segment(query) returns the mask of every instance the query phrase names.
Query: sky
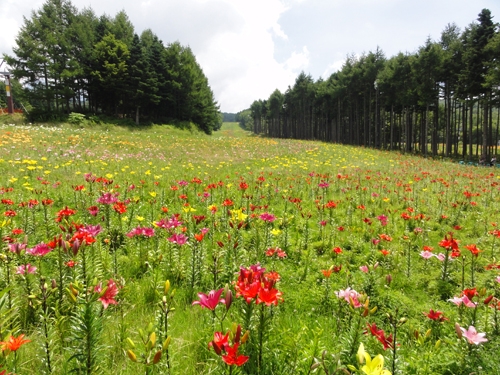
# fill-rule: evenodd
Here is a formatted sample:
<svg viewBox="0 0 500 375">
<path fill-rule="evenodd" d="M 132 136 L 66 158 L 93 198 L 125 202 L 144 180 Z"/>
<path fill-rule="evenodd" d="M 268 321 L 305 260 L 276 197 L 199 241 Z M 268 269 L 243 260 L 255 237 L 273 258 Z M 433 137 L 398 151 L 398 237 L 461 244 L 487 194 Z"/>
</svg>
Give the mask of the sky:
<svg viewBox="0 0 500 375">
<path fill-rule="evenodd" d="M 494 0 L 250 0 L 70 0 L 77 9 L 92 8 L 98 16 L 106 14 L 112 17 L 124 9 L 138 34 L 149 27 L 166 45 L 176 41 L 191 48 L 207 78 L 222 112 L 236 113 L 250 107 L 254 100 L 267 99 L 275 89 L 285 92 L 288 87 L 293 87 L 296 77 L 303 71 L 315 80 L 328 77 L 340 69 L 348 55 L 361 55 L 380 48 L 389 59 L 401 52 L 413 53 L 429 39 L 437 41 L 447 24 L 454 23 L 462 30 L 477 19 L 478 15 L 484 7 L 491 11 L 494 22 L 500 22 L 500 0 Z M 16 36 L 24 23 L 23 17 L 30 18 L 32 11 L 40 9 L 45 0 L 0 0 L 0 55 L 12 53 Z"/>
</svg>

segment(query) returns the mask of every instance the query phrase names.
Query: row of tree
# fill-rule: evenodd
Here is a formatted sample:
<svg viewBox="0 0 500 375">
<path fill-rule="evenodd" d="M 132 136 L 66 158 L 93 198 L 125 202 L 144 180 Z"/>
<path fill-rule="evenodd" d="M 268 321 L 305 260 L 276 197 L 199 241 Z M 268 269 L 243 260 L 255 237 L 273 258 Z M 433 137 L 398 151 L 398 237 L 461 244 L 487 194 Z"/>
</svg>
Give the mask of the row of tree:
<svg viewBox="0 0 500 375">
<path fill-rule="evenodd" d="M 135 118 L 138 124 L 140 115 L 149 121 L 168 120 L 191 121 L 208 133 L 218 129 L 222 123 L 218 105 L 215 100 L 207 79 L 190 48 L 176 42 L 166 45 L 150 30 L 144 30 L 139 37 L 124 11 L 119 12 L 114 18 L 104 15 L 97 17 L 92 9 L 77 10 L 70 0 L 47 0 L 39 10 L 33 11 L 29 19 L 25 18 L 24 23 L 16 39 L 16 46 L 13 50 L 15 56 L 4 56 L 15 78 L 24 84 L 31 104 L 37 109 L 49 114 L 58 111 L 66 112 L 77 111 L 108 114 Z"/>
<path fill-rule="evenodd" d="M 255 100 L 249 109 L 238 113 L 240 123 L 255 132 L 277 137 L 312 139 L 410 152 L 450 155 L 489 155 L 496 152 L 498 137 L 500 94 L 500 31 L 489 10 L 483 8 L 476 22 L 471 23 L 463 32 L 454 24 L 449 24 L 444 30 L 439 41 L 428 40 L 414 54 L 402 53 L 387 59 L 380 49 L 358 57 L 348 56 L 341 70 L 332 74 L 328 79 L 315 81 L 303 72 L 296 79 L 295 84 L 283 93 L 276 89 L 267 100 Z"/>
</svg>

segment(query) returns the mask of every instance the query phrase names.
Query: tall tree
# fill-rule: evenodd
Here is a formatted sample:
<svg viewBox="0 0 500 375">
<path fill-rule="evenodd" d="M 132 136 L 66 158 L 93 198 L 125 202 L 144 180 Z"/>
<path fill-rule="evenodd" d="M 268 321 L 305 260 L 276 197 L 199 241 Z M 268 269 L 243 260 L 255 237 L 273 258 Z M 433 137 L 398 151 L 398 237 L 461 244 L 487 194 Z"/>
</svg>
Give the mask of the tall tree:
<svg viewBox="0 0 500 375">
<path fill-rule="evenodd" d="M 134 37 L 135 32 L 134 31 L 134 27 L 124 10 L 123 11 L 118 12 L 114 18 L 110 22 L 110 28 L 109 32 L 110 32 L 114 35 L 116 39 L 125 43 L 130 50 Z"/>
<path fill-rule="evenodd" d="M 134 34 L 129 56 L 128 65 L 127 95 L 126 102 L 130 108 L 135 108 L 135 121 L 137 125 L 139 125 L 140 115 L 140 108 L 147 106 L 148 94 L 148 64 L 142 44 L 138 35 Z"/>
<path fill-rule="evenodd" d="M 44 101 L 47 110 L 54 108 L 59 109 L 62 104 L 69 111 L 69 101 L 75 91 L 75 81 L 81 67 L 73 52 L 73 43 L 76 36 L 76 31 L 73 27 L 77 10 L 69 0 L 47 0 L 40 10 L 32 12 L 30 19 L 24 18 L 24 23 L 16 39 L 17 46 L 12 49 L 16 57 L 5 56 L 8 64 L 13 67 L 13 75 L 19 79 L 26 79 L 30 82 L 32 97 L 35 101 Z"/>
<path fill-rule="evenodd" d="M 425 156 L 427 153 L 427 145 L 429 125 L 429 110 L 430 106 L 437 106 L 439 100 L 438 79 L 441 71 L 442 55 L 441 47 L 437 43 L 433 43 L 429 37 L 424 45 L 420 48 L 416 57 L 413 61 L 412 65 L 416 86 L 416 92 L 418 96 L 418 105 L 426 110 L 423 111 L 424 120 L 420 129 L 420 145 L 421 151 Z M 437 151 L 437 137 L 432 137 L 432 151 L 434 155 Z M 451 145 L 449 123 L 448 121 L 446 132 L 446 142 Z"/>
<path fill-rule="evenodd" d="M 114 114 L 118 113 L 120 103 L 124 98 L 126 94 L 125 90 L 128 66 L 127 62 L 129 55 L 129 51 L 126 44 L 116 39 L 113 34 L 108 34 L 102 38 L 102 40 L 95 45 L 95 52 L 96 68 L 91 74 L 97 79 L 98 87 L 98 93 L 96 93 L 100 103 L 102 103 L 102 109 L 108 113 Z"/>
</svg>

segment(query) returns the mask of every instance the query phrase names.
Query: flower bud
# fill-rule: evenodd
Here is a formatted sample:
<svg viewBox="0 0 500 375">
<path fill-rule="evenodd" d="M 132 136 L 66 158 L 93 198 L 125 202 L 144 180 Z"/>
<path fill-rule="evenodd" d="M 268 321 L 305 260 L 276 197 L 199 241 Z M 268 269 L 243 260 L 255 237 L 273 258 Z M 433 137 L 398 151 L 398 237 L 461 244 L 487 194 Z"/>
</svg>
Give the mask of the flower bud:
<svg viewBox="0 0 500 375">
<path fill-rule="evenodd" d="M 439 347 L 441 346 L 441 340 L 437 340 L 434 347 L 435 347 L 436 350 L 440 348 Z"/>
<path fill-rule="evenodd" d="M 167 295 L 170 289 L 170 282 L 168 279 L 165 283 L 164 290 L 164 294 Z"/>
<path fill-rule="evenodd" d="M 73 303 L 76 303 L 77 301 L 77 299 L 75 295 L 71 292 L 70 291 L 69 295 Z"/>
<path fill-rule="evenodd" d="M 239 343 L 240 342 L 241 334 L 241 325 L 238 325 L 236 329 L 235 338 L 234 336 L 234 341 L 235 343 Z"/>
<path fill-rule="evenodd" d="M 132 360 L 133 362 L 137 362 L 137 358 L 135 354 L 132 350 L 128 349 L 130 350 L 127 350 L 127 355 L 131 361 Z"/>
<path fill-rule="evenodd" d="M 135 348 L 135 344 L 132 340 L 131 338 L 128 338 L 126 339 L 129 345 L 133 348 Z"/>
<path fill-rule="evenodd" d="M 232 292 L 226 284 L 224 300 L 225 302 L 226 310 L 230 310 L 229 309 L 232 303 L 233 298 L 232 296 Z"/>
<path fill-rule="evenodd" d="M 459 339 L 462 339 L 462 336 L 463 334 L 460 326 L 459 323 L 455 323 L 455 330 Z"/>
<path fill-rule="evenodd" d="M 156 342 L 156 333 L 154 332 L 153 331 L 150 335 L 149 340 L 152 344 L 154 346 Z"/>
<path fill-rule="evenodd" d="M 425 337 L 426 339 L 430 337 L 432 330 L 430 329 L 429 328 L 426 332 Z"/>
<path fill-rule="evenodd" d="M 169 346 L 171 341 L 171 337 L 169 335 L 163 343 L 162 348 L 163 351 L 167 350 Z"/>
<path fill-rule="evenodd" d="M 78 253 L 79 249 L 81 245 L 80 241 L 77 239 L 75 239 L 72 246 L 72 251 L 74 256 L 76 256 Z"/>
<path fill-rule="evenodd" d="M 154 356 L 153 360 L 153 364 L 157 364 L 160 360 L 162 355 L 162 351 L 160 349 L 159 352 L 158 350 Z"/>
<path fill-rule="evenodd" d="M 77 292 L 79 291 L 75 289 L 72 283 L 71 282 L 69 287 L 72 295 L 75 297 L 77 296 L 79 292 Z"/>
<path fill-rule="evenodd" d="M 243 336 L 242 336 L 240 341 L 242 342 L 240 343 L 246 343 L 247 339 L 248 340 L 250 332 L 248 329 Z"/>
<path fill-rule="evenodd" d="M 52 279 L 51 282 L 51 287 L 52 289 L 56 289 L 57 287 L 57 283 L 55 279 Z"/>
<path fill-rule="evenodd" d="M 387 274 L 389 275 L 386 275 L 386 284 L 389 285 L 390 285 L 393 279 L 391 274 Z"/>
</svg>

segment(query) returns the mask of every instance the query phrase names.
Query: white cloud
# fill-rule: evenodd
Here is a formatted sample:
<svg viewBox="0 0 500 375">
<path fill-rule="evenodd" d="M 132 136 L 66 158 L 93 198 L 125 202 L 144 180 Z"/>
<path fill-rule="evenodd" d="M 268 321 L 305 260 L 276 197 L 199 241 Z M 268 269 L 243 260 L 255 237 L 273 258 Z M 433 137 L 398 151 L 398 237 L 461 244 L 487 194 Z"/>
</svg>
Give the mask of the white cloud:
<svg viewBox="0 0 500 375">
<path fill-rule="evenodd" d="M 327 66 L 327 68 L 326 68 L 321 76 L 324 80 L 325 79 L 329 78 L 330 75 L 336 72 L 340 71 L 345 62 L 345 59 L 341 60 L 339 60 L 335 61 Z"/>
<path fill-rule="evenodd" d="M 286 69 L 292 71 L 298 71 L 303 70 L 307 68 L 309 64 L 309 52 L 306 46 L 304 46 L 301 52 L 298 53 L 294 51 L 290 57 L 286 60 L 284 64 L 283 64 Z"/>
<path fill-rule="evenodd" d="M 235 112 L 248 108 L 254 100 L 265 99 L 277 88 L 283 91 L 293 82 L 299 72 L 308 65 L 308 52 L 305 46 L 301 52 L 294 52 L 286 62 L 282 64 L 278 63 L 274 57 L 275 46 L 272 36 L 278 36 L 284 40 L 288 39 L 278 22 L 281 15 L 287 8 L 278 0 L 259 0 L 251 3 L 247 2 L 231 2 L 242 19 L 241 29 L 214 35 L 209 44 L 197 57 L 205 73 L 209 77 L 210 83 L 223 111 Z"/>
<path fill-rule="evenodd" d="M 234 112 L 247 108 L 254 100 L 267 98 L 277 88 L 282 91 L 293 85 L 298 74 L 303 70 L 315 79 L 321 76 L 326 79 L 332 73 L 341 69 L 347 54 L 358 54 L 375 50 L 378 44 L 389 58 L 399 51 L 413 51 L 419 45 L 423 44 L 428 34 L 436 40 L 448 22 L 456 22 L 462 29 L 475 19 L 482 8 L 490 8 L 496 22 L 500 17 L 500 2 L 496 0 L 423 0 L 419 3 L 402 0 L 261 0 L 248 1 L 239 0 L 71 0 L 72 4 L 80 10 L 90 6 L 98 16 L 105 14 L 112 16 L 124 9 L 138 34 L 148 27 L 166 44 L 176 41 L 191 48 L 206 75 L 222 110 L 228 112 Z M 0 0 L 0 56 L 4 53 L 11 54 L 15 37 L 23 23 L 23 15 L 29 18 L 32 10 L 39 10 L 45 0 Z"/>
</svg>

